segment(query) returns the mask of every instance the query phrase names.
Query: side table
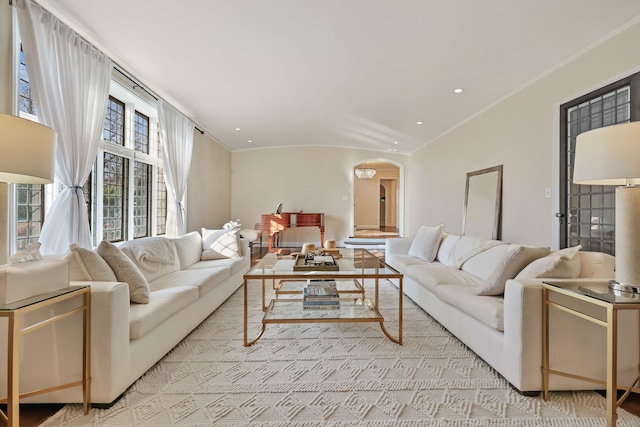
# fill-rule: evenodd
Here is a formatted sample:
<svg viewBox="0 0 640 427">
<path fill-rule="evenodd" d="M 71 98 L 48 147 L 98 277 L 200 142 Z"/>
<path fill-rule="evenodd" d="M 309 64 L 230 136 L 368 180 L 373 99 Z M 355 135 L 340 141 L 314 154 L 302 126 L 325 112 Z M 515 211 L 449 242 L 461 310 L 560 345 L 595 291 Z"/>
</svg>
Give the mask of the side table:
<svg viewBox="0 0 640 427">
<path fill-rule="evenodd" d="M 637 310 L 640 317 L 640 295 L 610 290 L 606 281 L 591 282 L 583 281 L 544 281 L 542 287 L 542 333 L 543 337 L 542 352 L 543 397 L 545 401 L 549 398 L 549 374 L 563 376 L 606 386 L 606 418 L 607 426 L 612 427 L 616 426 L 617 409 L 631 391 L 640 392 L 636 385 L 640 377 L 637 377 L 631 386 L 618 386 L 617 381 L 617 364 L 618 312 L 622 310 Z M 606 381 L 549 369 L 549 310 L 550 306 L 593 323 L 606 329 L 607 354 Z M 550 300 L 550 293 L 555 293 L 596 306 L 604 308 L 606 312 L 606 318 L 602 319 Z M 618 388 L 627 390 L 618 401 L 617 394 Z"/>
<path fill-rule="evenodd" d="M 8 319 L 7 345 L 8 349 L 7 378 L 7 398 L 0 401 L 7 404 L 7 414 L 0 411 L 0 415 L 7 423 L 7 427 L 19 426 L 19 399 L 77 386 L 83 386 L 83 398 L 84 414 L 88 414 L 90 398 L 90 330 L 91 290 L 90 286 L 70 286 L 53 292 L 38 295 L 9 304 L 0 305 L 0 316 Z M 20 362 L 20 338 L 29 333 L 79 313 L 82 314 L 83 328 L 83 359 L 82 380 L 39 390 L 26 392 L 21 394 L 19 390 Z M 31 325 L 23 325 L 23 318 L 26 313 L 41 309 L 78 296 L 82 296 L 82 304 L 79 306 Z"/>
</svg>

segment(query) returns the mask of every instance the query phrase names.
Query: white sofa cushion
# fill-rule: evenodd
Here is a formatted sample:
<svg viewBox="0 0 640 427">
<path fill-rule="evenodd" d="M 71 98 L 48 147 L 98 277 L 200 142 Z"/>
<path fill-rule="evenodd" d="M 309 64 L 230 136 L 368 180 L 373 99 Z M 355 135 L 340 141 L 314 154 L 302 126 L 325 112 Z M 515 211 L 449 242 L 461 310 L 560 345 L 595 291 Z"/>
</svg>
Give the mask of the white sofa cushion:
<svg viewBox="0 0 640 427">
<path fill-rule="evenodd" d="M 455 260 L 451 257 L 452 251 L 461 236 L 444 232 L 442 236 L 439 248 L 437 253 L 436 260 L 445 265 L 451 266 L 455 266 Z"/>
<path fill-rule="evenodd" d="M 153 281 L 149 284 L 152 290 L 154 291 L 176 287 L 191 286 L 197 288 L 200 297 L 208 293 L 223 281 L 231 276 L 230 269 L 226 267 L 219 267 L 217 268 L 186 270 L 180 271 L 168 274 Z"/>
<path fill-rule="evenodd" d="M 393 267 L 400 272 L 405 270 L 407 266 L 412 265 L 416 265 L 421 264 L 424 262 L 408 255 L 400 254 L 393 254 L 389 255 L 385 254 L 385 262 Z"/>
<path fill-rule="evenodd" d="M 188 267 L 186 270 L 195 270 L 215 268 L 228 268 L 231 274 L 237 273 L 243 270 L 247 272 L 247 262 L 245 262 L 241 259 L 237 258 L 229 258 L 231 259 L 210 260 L 200 261 Z"/>
<path fill-rule="evenodd" d="M 493 296 L 482 296 L 476 295 L 476 288 L 462 285 L 450 285 L 448 286 L 438 286 L 435 291 L 436 296 L 441 300 L 471 316 L 490 327 L 498 331 L 504 331 L 504 301 L 501 297 Z"/>
<path fill-rule="evenodd" d="M 198 299 L 198 291 L 195 287 L 187 286 L 181 286 L 150 292 L 149 304 L 131 304 L 130 309 L 130 339 L 133 340 L 143 336 L 159 324 L 175 313 L 181 310 Z"/>
<path fill-rule="evenodd" d="M 184 270 L 195 263 L 200 261 L 203 249 L 203 244 L 201 236 L 196 230 L 187 234 L 177 238 L 172 238 L 177 252 L 180 263 L 180 269 Z"/>
<path fill-rule="evenodd" d="M 438 250 L 444 227 L 444 223 L 434 227 L 423 225 L 420 226 L 413 239 L 408 255 L 429 262 L 434 261 Z"/>
<path fill-rule="evenodd" d="M 579 253 L 581 246 L 577 246 L 551 252 L 550 254 L 534 261 L 525 267 L 515 278 L 575 278 L 579 277 L 581 266 L 581 259 Z"/>
<path fill-rule="evenodd" d="M 496 266 L 492 274 L 483 281 L 478 289 L 478 295 L 500 295 L 504 293 L 505 284 L 507 280 L 515 278 L 518 273 L 526 266 L 535 260 L 549 254 L 551 248 L 545 247 L 532 247 L 510 244 L 508 250 L 500 261 Z"/>
<path fill-rule="evenodd" d="M 130 301 L 135 303 L 146 304 L 149 300 L 149 285 L 145 277 L 131 260 L 115 245 L 107 241 L 102 241 L 98 247 L 97 253 L 104 258 L 113 271 L 118 281 L 126 282 L 129 287 Z"/>
<path fill-rule="evenodd" d="M 171 240 L 161 236 L 154 236 L 127 241 L 118 247 L 134 262 L 148 282 L 180 269 L 180 264 L 174 242 Z"/>
<path fill-rule="evenodd" d="M 238 240 L 238 229 L 233 229 L 229 230 L 225 229 L 217 230 L 210 230 L 202 227 L 203 251 L 201 256 L 201 260 L 211 260 L 229 258 L 236 258 L 240 257 L 240 252 Z"/>
<path fill-rule="evenodd" d="M 69 275 L 71 281 L 95 281 L 116 282 L 117 279 L 112 269 L 102 257 L 94 251 L 90 249 L 80 247 L 74 243 L 70 245 L 70 252 L 66 258 L 69 262 Z"/>
<path fill-rule="evenodd" d="M 478 278 L 468 273 L 442 264 L 437 262 L 425 263 L 407 266 L 404 275 L 412 279 L 433 292 L 438 286 L 458 284 L 474 287 L 479 286 L 481 282 Z"/>
</svg>

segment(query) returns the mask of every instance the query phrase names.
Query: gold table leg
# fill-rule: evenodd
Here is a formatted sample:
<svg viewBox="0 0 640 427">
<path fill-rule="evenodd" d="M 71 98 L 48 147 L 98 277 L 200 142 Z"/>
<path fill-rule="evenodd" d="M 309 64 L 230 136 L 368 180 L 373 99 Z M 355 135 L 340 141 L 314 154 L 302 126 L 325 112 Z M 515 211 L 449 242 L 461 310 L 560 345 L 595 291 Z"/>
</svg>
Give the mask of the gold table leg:
<svg viewBox="0 0 640 427">
<path fill-rule="evenodd" d="M 606 395 L 606 418 L 608 427 L 613 427 L 616 425 L 617 393 L 617 312 L 610 306 L 607 310 L 607 372 Z"/>
</svg>

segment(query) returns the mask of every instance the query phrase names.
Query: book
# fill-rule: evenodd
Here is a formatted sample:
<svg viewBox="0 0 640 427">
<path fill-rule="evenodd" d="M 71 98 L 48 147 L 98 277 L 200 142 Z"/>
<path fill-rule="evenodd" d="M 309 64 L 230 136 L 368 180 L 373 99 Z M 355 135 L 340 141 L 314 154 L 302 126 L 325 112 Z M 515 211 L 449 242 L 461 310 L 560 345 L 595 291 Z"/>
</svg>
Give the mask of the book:
<svg viewBox="0 0 640 427">
<path fill-rule="evenodd" d="M 332 281 L 309 281 L 304 288 L 303 291 L 304 298 L 338 298 L 339 296 L 337 289 L 336 281 L 330 280 Z"/>
<path fill-rule="evenodd" d="M 337 303 L 322 304 L 314 303 L 303 303 L 303 310 L 336 310 L 340 308 L 340 306 L 339 302 L 335 302 Z"/>
</svg>

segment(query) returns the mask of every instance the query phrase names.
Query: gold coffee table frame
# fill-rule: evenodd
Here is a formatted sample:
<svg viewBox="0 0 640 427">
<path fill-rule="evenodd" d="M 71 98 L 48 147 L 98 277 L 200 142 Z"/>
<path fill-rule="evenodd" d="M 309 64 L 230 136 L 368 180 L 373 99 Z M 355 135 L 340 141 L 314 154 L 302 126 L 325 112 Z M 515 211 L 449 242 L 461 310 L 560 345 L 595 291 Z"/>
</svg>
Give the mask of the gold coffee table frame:
<svg viewBox="0 0 640 427">
<path fill-rule="evenodd" d="M 382 331 L 392 342 L 402 345 L 403 274 L 389 266 L 366 249 L 348 249 L 340 248 L 342 256 L 338 261 L 341 266 L 340 271 L 300 271 L 273 269 L 277 261 L 291 260 L 290 256 L 280 256 L 274 253 L 270 253 L 256 264 L 244 277 L 244 346 L 251 346 L 261 338 L 268 324 L 275 323 L 339 323 L 372 322 L 379 323 Z M 282 300 L 274 299 L 267 303 L 266 298 L 267 281 L 271 281 L 271 287 L 275 288 L 275 280 L 294 281 L 305 281 L 309 279 L 347 280 L 351 279 L 364 284 L 365 279 L 373 279 L 375 283 L 373 301 L 363 298 L 362 307 L 356 307 L 364 315 L 359 317 L 350 315 L 352 309 L 357 310 L 353 305 L 346 304 L 345 309 L 311 311 L 314 313 L 305 312 L 302 308 L 302 298 Z M 398 337 L 391 336 L 384 324 L 384 319 L 379 310 L 379 279 L 394 279 L 398 281 Z M 264 313 L 260 332 L 254 339 L 248 339 L 248 290 L 250 281 L 260 281 L 262 285 L 262 309 Z M 272 316 L 275 304 L 299 304 L 299 309 L 293 308 L 289 311 L 293 315 L 284 317 Z M 354 268 L 343 268 L 351 262 Z"/>
<path fill-rule="evenodd" d="M 0 306 L 0 316 L 8 319 L 7 399 L 0 399 L 0 403 L 7 403 L 7 413 L 0 411 L 0 417 L 6 421 L 8 427 L 19 426 L 19 399 L 79 386 L 83 388 L 83 403 L 84 415 L 88 414 L 90 398 L 90 350 L 91 290 L 90 286 L 70 286 L 53 292 L 43 294 Z M 20 338 L 29 333 L 79 313 L 82 313 L 83 331 L 83 343 L 82 347 L 83 359 L 82 380 L 35 391 L 20 393 L 19 389 L 20 359 Z M 82 304 L 77 307 L 53 316 L 32 325 L 22 325 L 24 316 L 26 314 L 82 295 Z M 47 356 L 44 352 L 41 356 Z"/>
<path fill-rule="evenodd" d="M 561 282 L 547 281 L 542 283 L 542 332 L 543 336 L 542 351 L 543 400 L 547 401 L 549 397 L 549 374 L 557 375 L 602 385 L 606 387 L 606 421 L 608 427 L 616 426 L 617 409 L 632 391 L 636 393 L 640 392 L 636 386 L 640 378 L 639 374 L 630 386 L 617 385 L 617 358 L 618 312 L 625 310 L 637 310 L 640 316 L 640 297 L 636 294 L 616 294 L 608 289 L 608 282 L 585 282 L 575 281 Z M 555 308 L 593 323 L 606 329 L 607 350 L 606 381 L 549 369 L 549 307 Z M 550 293 L 556 293 L 606 309 L 606 318 L 603 320 L 550 300 Z M 617 389 L 626 390 L 621 399 L 617 398 Z"/>
</svg>

